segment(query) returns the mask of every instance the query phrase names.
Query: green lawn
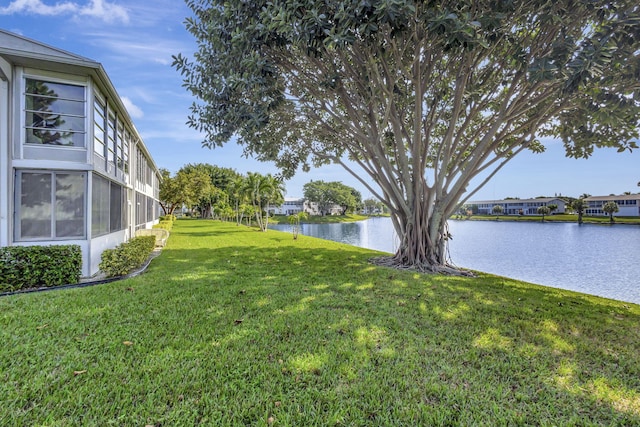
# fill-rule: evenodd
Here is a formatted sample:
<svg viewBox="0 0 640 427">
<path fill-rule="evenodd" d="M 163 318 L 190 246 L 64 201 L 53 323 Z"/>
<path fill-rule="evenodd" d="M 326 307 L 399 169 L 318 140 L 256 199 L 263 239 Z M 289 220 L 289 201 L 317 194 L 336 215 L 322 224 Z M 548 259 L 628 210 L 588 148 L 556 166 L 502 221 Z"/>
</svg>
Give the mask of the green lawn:
<svg viewBox="0 0 640 427">
<path fill-rule="evenodd" d="M 357 214 L 347 214 L 345 215 L 331 215 L 321 216 L 315 215 L 309 216 L 301 221 L 301 223 L 312 223 L 314 224 L 329 223 L 352 222 L 365 220 L 371 217 Z M 289 217 L 285 215 L 276 215 L 269 218 L 269 224 L 289 224 Z"/>
<path fill-rule="evenodd" d="M 640 425 L 640 306 L 484 275 L 474 278 L 432 276 L 371 266 L 367 261 L 376 252 L 303 236 L 295 241 L 289 233 L 251 229 L 207 220 L 179 220 L 162 254 L 138 277 L 93 287 L 0 297 L 0 426 L 195 426 L 288 426 L 617 425 Z"/>
<path fill-rule="evenodd" d="M 542 222 L 542 216 L 534 215 L 500 215 L 496 217 L 496 215 L 473 215 L 469 217 L 464 216 L 461 218 L 455 215 L 451 219 L 472 220 L 481 220 L 531 222 Z M 577 214 L 559 214 L 555 215 L 548 215 L 544 217 L 545 222 L 577 222 Z M 583 216 L 583 223 L 610 224 L 610 220 L 608 216 Z M 640 217 L 614 217 L 614 224 L 635 224 L 640 225 Z"/>
</svg>

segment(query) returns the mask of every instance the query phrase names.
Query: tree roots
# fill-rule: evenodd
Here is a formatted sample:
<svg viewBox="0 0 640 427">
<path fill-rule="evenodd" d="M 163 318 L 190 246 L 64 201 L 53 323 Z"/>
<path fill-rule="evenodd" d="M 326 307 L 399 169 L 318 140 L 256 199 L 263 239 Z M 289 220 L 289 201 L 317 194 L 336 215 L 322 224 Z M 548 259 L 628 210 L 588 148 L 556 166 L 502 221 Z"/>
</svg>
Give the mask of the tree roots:
<svg viewBox="0 0 640 427">
<path fill-rule="evenodd" d="M 422 273 L 442 274 L 444 275 L 468 277 L 477 277 L 473 272 L 455 267 L 451 265 L 433 265 L 425 263 L 411 265 L 407 265 L 398 260 L 396 256 L 384 256 L 370 259 L 370 262 L 375 265 L 403 270 L 414 271 Z"/>
</svg>

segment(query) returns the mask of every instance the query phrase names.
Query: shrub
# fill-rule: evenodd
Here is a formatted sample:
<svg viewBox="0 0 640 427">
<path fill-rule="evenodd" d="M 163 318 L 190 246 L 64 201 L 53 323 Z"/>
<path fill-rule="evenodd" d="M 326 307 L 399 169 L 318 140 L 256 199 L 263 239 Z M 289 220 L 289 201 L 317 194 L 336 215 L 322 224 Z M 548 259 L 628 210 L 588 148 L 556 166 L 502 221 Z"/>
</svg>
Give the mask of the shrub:
<svg viewBox="0 0 640 427">
<path fill-rule="evenodd" d="M 14 291 L 28 288 L 57 286 L 78 283 L 80 277 L 82 262 L 82 255 L 80 245 L 54 245 L 52 246 L 16 246 L 0 248 L 0 291 Z"/>
<path fill-rule="evenodd" d="M 121 244 L 115 248 L 103 251 L 99 266 L 100 270 L 104 272 L 107 277 L 113 277 L 126 275 L 143 264 L 155 248 L 155 236 L 138 236 L 127 242 Z"/>
<path fill-rule="evenodd" d="M 153 225 L 152 229 L 153 228 L 159 228 L 164 229 L 170 232 L 173 226 L 173 222 L 171 221 L 166 221 L 162 220 L 157 224 Z"/>
<path fill-rule="evenodd" d="M 159 218 L 161 222 L 164 221 L 169 221 L 173 222 L 177 220 L 177 218 L 175 215 L 172 214 L 168 215 L 160 216 Z"/>
</svg>

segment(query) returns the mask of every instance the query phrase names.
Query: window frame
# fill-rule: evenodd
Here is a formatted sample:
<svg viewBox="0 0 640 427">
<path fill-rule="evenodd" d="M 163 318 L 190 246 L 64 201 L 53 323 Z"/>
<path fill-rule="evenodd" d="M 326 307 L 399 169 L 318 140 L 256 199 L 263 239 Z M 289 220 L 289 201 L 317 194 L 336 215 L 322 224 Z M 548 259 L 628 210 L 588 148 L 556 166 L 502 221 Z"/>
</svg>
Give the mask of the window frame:
<svg viewBox="0 0 640 427">
<path fill-rule="evenodd" d="M 84 171 L 65 170 L 17 169 L 15 172 L 15 195 L 14 240 L 18 242 L 55 241 L 85 240 L 87 235 L 87 216 L 88 218 L 87 205 L 88 190 L 87 179 L 88 173 Z M 23 174 L 40 175 L 50 175 L 50 195 L 49 220 L 50 224 L 49 229 L 49 236 L 34 236 L 24 237 L 22 224 L 23 218 Z M 82 222 L 81 233 L 71 236 L 59 236 L 58 232 L 61 227 L 57 224 L 61 220 L 58 215 L 58 209 L 61 201 L 58 192 L 58 184 L 57 175 L 75 175 L 82 178 Z"/>
<path fill-rule="evenodd" d="M 20 84 L 20 102 L 21 110 L 20 123 L 21 145 L 31 147 L 52 147 L 59 149 L 86 150 L 88 146 L 88 135 L 92 134 L 88 128 L 90 115 L 88 104 L 89 104 L 90 88 L 86 79 L 76 79 L 59 77 L 54 73 L 41 73 L 29 70 L 22 73 Z M 27 123 L 27 117 L 28 111 L 37 111 L 27 109 L 27 80 L 33 80 L 48 83 L 72 86 L 81 87 L 83 91 L 83 96 L 82 100 L 62 98 L 63 101 L 69 100 L 76 102 L 82 102 L 82 115 L 63 113 L 61 114 L 65 116 L 80 119 L 83 125 L 82 130 L 62 130 L 65 132 L 82 135 L 82 145 L 62 145 L 47 143 L 41 143 L 27 142 L 27 135 L 28 129 L 35 129 Z"/>
</svg>

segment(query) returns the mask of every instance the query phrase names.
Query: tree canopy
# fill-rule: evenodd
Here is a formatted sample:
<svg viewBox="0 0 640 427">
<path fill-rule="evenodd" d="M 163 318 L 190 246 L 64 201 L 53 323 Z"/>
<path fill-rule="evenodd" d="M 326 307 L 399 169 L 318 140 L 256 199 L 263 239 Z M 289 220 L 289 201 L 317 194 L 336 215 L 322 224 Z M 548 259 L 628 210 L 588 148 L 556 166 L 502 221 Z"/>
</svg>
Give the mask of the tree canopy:
<svg viewBox="0 0 640 427">
<path fill-rule="evenodd" d="M 275 161 L 287 177 L 298 169 L 330 162 L 342 164 L 373 194 L 388 206 L 401 243 L 391 263 L 434 271 L 450 271 L 446 257 L 447 218 L 503 167 L 511 158 L 524 150 L 542 151 L 544 139 L 559 138 L 571 157 L 588 157 L 596 147 L 614 147 L 620 151 L 635 148 L 640 107 L 640 7 L 635 0 L 597 1 L 500 0 L 421 2 L 405 0 L 319 2 L 308 0 L 289 1 L 187 0 L 194 16 L 186 21 L 199 46 L 193 58 L 176 55 L 173 65 L 182 73 L 185 87 L 196 97 L 188 123 L 206 135 L 204 146 L 216 147 L 235 139 L 257 158 Z M 357 163 L 365 175 L 353 170 L 345 158 Z"/>
<path fill-rule="evenodd" d="M 307 183 L 303 186 L 304 198 L 310 201 L 317 203 L 322 215 L 326 215 L 334 204 L 341 207 L 343 215 L 350 211 L 354 211 L 359 208 L 362 204 L 361 194 L 355 189 L 340 182 L 325 182 L 321 180 Z"/>
</svg>

